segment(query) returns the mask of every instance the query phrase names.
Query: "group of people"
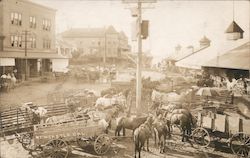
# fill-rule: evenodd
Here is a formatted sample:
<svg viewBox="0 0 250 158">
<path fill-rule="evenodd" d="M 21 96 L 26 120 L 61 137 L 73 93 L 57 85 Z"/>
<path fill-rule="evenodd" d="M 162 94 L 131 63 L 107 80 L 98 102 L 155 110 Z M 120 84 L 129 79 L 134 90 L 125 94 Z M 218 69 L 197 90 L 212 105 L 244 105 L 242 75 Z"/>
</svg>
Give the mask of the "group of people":
<svg viewBox="0 0 250 158">
<path fill-rule="evenodd" d="M 227 88 L 227 90 L 236 94 L 244 95 L 245 94 L 250 94 L 250 80 L 249 78 L 245 78 L 241 76 L 238 79 L 234 78 L 224 77 L 216 75 L 212 75 L 204 72 L 202 75 L 202 76 L 197 84 L 199 84 L 198 86 L 216 87 L 220 87 Z"/>
<path fill-rule="evenodd" d="M 15 76 L 14 72 L 10 73 L 5 73 L 1 75 L 0 80 L 0 91 L 7 91 L 7 92 L 11 89 L 13 89 L 16 85 L 17 80 Z"/>
<path fill-rule="evenodd" d="M 219 87 L 223 87 L 227 88 L 227 90 L 231 92 L 232 90 L 235 93 L 242 94 L 240 95 L 245 94 L 250 94 L 250 80 L 246 78 L 242 78 L 236 79 L 234 78 L 230 80 L 229 78 L 217 76 L 211 76 L 211 77 L 214 82 L 214 86 Z"/>
</svg>

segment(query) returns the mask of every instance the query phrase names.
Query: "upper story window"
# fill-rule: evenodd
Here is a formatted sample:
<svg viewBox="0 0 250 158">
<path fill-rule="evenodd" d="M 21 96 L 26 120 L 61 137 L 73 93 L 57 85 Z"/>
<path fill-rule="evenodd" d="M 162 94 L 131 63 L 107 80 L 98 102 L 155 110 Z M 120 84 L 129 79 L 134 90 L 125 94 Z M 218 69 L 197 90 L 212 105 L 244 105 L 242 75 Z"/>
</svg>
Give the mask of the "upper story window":
<svg viewBox="0 0 250 158">
<path fill-rule="evenodd" d="M 51 21 L 47 19 L 43 19 L 42 26 L 43 30 L 50 31 L 51 29 Z"/>
<path fill-rule="evenodd" d="M 11 47 L 16 47 L 19 48 L 17 47 L 21 48 L 22 46 L 22 37 L 19 35 L 13 35 L 9 36 L 11 37 Z"/>
<path fill-rule="evenodd" d="M 51 40 L 47 39 L 43 39 L 43 48 L 46 49 L 50 49 L 51 47 Z"/>
<path fill-rule="evenodd" d="M 30 16 L 30 22 L 29 20 L 30 28 L 36 28 L 36 18 L 34 16 Z"/>
<path fill-rule="evenodd" d="M 12 12 L 11 15 L 11 24 L 21 26 L 22 24 L 22 14 L 16 12 Z"/>
<path fill-rule="evenodd" d="M 32 38 L 31 36 L 29 40 L 30 44 L 30 48 L 36 48 L 36 37 L 34 36 Z"/>
</svg>

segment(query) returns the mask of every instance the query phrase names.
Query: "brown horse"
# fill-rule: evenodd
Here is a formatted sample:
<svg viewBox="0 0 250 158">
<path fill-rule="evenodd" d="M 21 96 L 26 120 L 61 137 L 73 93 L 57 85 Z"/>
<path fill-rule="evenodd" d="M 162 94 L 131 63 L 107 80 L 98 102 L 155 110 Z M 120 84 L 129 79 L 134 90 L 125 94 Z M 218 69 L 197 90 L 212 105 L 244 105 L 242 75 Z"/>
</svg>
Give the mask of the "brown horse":
<svg viewBox="0 0 250 158">
<path fill-rule="evenodd" d="M 138 117 L 134 116 L 131 116 L 129 117 L 124 116 L 117 119 L 117 126 L 115 132 L 115 136 L 120 136 L 120 132 L 123 128 L 123 136 L 125 136 L 125 129 L 129 129 L 134 131 L 134 130 L 142 124 L 147 120 L 147 116 Z"/>
<path fill-rule="evenodd" d="M 195 122 L 194 118 L 190 112 L 188 110 L 184 109 L 176 109 L 171 113 L 167 114 L 167 118 L 166 116 L 168 127 L 171 127 L 171 125 L 177 125 L 182 131 L 182 141 L 186 140 L 185 139 L 185 137 L 187 141 L 189 141 L 188 136 L 189 135 L 191 134 L 191 129 L 193 125 L 194 127 L 196 123 Z"/>
<path fill-rule="evenodd" d="M 164 116 L 160 115 L 154 120 L 153 124 L 154 134 L 155 145 L 160 145 L 160 153 L 163 153 L 165 148 L 165 142 L 168 134 L 169 138 L 170 136 L 170 130 L 167 123 L 163 117 Z M 156 143 L 157 141 L 157 137 L 159 141 L 158 144 Z"/>
<path fill-rule="evenodd" d="M 137 128 L 135 129 L 134 134 L 135 151 L 135 158 L 136 158 L 137 151 L 139 154 L 139 158 L 140 158 L 140 155 L 142 147 L 144 147 L 145 142 L 147 142 L 147 151 L 149 151 L 149 137 L 150 137 L 152 133 L 151 130 L 153 121 L 153 117 L 151 116 L 149 116 L 146 121 Z"/>
<path fill-rule="evenodd" d="M 118 117 L 120 113 L 124 112 L 125 111 L 121 108 L 122 107 L 118 105 L 114 105 L 113 108 L 107 109 L 106 109 L 102 112 L 105 113 L 105 118 L 104 118 L 106 122 L 108 122 L 109 125 L 106 131 L 106 133 L 108 133 L 108 129 L 112 128 L 111 127 L 111 123 L 112 119 L 114 119 Z"/>
</svg>

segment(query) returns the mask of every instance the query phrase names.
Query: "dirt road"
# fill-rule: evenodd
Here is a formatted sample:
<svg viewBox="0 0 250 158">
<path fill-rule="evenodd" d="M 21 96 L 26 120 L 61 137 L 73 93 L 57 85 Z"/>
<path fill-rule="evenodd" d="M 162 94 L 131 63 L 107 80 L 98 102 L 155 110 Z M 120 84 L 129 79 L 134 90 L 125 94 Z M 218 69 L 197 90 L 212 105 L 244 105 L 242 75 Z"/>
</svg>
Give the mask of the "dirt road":
<svg viewBox="0 0 250 158">
<path fill-rule="evenodd" d="M 38 105 L 42 105 L 47 104 L 47 94 L 48 96 L 49 92 L 64 91 L 71 89 L 88 89 L 93 90 L 99 95 L 102 90 L 110 87 L 110 84 L 103 84 L 97 83 L 93 84 L 85 83 L 78 83 L 74 80 L 68 80 L 65 82 L 48 82 L 44 83 L 38 82 L 34 82 L 22 84 L 22 85 L 13 89 L 9 92 L 5 93 L 0 92 L 0 110 L 6 108 L 19 106 L 23 103 L 28 102 L 32 102 Z"/>
</svg>

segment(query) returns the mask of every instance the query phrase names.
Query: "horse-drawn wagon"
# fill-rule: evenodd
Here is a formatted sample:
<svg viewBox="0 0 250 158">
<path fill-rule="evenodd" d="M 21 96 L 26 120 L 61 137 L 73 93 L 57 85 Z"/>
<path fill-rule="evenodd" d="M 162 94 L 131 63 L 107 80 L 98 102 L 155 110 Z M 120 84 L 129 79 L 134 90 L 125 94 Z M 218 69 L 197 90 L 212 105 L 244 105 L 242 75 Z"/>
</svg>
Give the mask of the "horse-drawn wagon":
<svg viewBox="0 0 250 158">
<path fill-rule="evenodd" d="M 35 107 L 33 103 L 29 103 L 29 108 L 25 107 L 11 108 L 13 109 L 7 109 L 0 111 L 0 134 L 3 136 L 8 136 L 16 133 L 32 131 L 33 130 L 33 126 L 41 121 L 37 120 L 36 115 L 34 115 L 34 111 L 30 110 Z M 64 104 L 50 104 L 46 105 L 42 105 L 38 106 L 41 107 L 47 111 L 46 113 L 46 117 L 48 117 L 62 115 L 68 112 L 68 107 Z"/>
<path fill-rule="evenodd" d="M 34 132 L 22 134 L 17 137 L 19 141 L 25 149 L 29 151 L 30 154 L 34 156 L 34 155 L 44 157 L 51 157 L 67 158 L 69 155 L 73 147 L 78 146 L 82 148 L 92 145 L 96 154 L 100 155 L 104 154 L 109 150 L 111 143 L 111 138 L 104 133 L 104 129 L 103 125 L 99 122 L 93 123 L 94 122 L 88 123 L 88 119 L 85 118 L 66 120 L 62 122 L 58 122 L 42 124 L 34 125 Z"/>
<path fill-rule="evenodd" d="M 198 113 L 198 125 L 199 127 L 193 130 L 192 135 L 193 139 L 195 143 L 202 147 L 207 147 L 211 144 L 215 143 L 222 142 L 228 143 L 233 153 L 237 155 L 239 157 L 246 157 L 250 156 L 250 121 L 230 113 L 224 114 L 220 114 L 212 112 L 205 113 L 207 114 Z"/>
</svg>

